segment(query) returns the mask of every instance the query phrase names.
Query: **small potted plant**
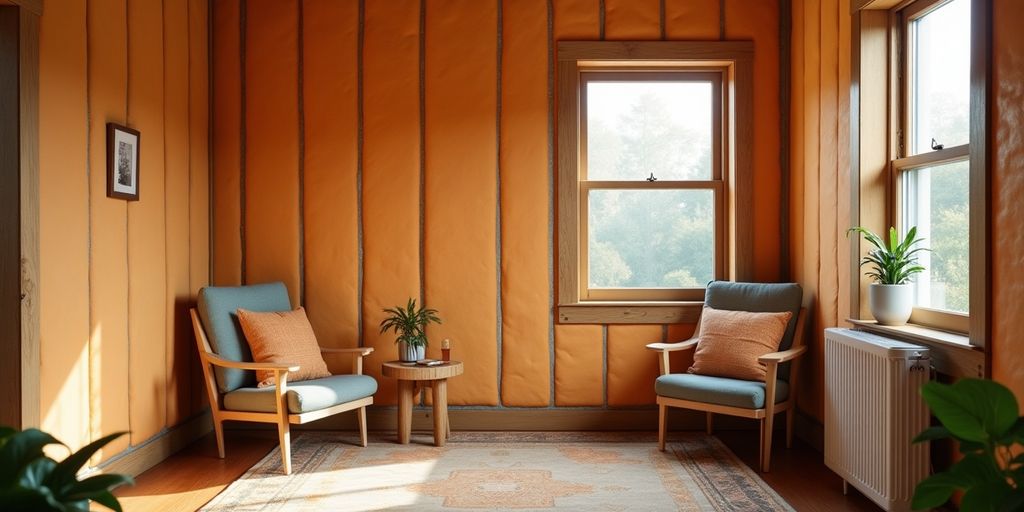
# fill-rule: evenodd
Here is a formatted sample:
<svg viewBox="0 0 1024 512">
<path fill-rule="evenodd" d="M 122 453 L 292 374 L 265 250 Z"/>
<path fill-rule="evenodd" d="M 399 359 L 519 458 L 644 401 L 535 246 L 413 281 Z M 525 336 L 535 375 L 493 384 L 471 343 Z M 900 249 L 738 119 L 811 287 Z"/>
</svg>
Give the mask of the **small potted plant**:
<svg viewBox="0 0 1024 512">
<path fill-rule="evenodd" d="M 861 267 L 870 265 L 870 270 L 864 274 L 874 280 L 869 289 L 869 303 L 871 312 L 880 325 L 905 325 L 913 310 L 913 290 L 910 278 L 926 269 L 917 264 L 917 252 L 927 249 L 914 246 L 923 240 L 916 237 L 917 231 L 916 227 L 911 227 L 901 241 L 895 228 L 890 227 L 888 245 L 880 236 L 860 226 L 848 229 L 847 235 L 854 232 L 861 234 L 874 248 L 861 261 Z"/>
<path fill-rule="evenodd" d="M 427 344 L 427 337 L 425 331 L 427 324 L 432 323 L 441 324 L 441 320 L 437 315 L 437 310 L 421 307 L 417 308 L 415 299 L 410 298 L 404 308 L 400 306 L 383 309 L 388 315 L 380 324 L 380 333 L 382 334 L 390 330 L 397 334 L 396 341 L 398 345 L 399 359 L 404 362 L 412 362 L 425 358 L 425 348 Z"/>
</svg>

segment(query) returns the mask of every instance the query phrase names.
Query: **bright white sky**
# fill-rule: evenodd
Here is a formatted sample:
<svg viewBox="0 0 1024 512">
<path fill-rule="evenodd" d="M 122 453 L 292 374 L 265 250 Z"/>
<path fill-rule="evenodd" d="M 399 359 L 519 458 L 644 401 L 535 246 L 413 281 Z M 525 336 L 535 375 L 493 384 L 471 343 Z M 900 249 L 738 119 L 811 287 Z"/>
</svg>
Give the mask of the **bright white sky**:
<svg viewBox="0 0 1024 512">
<path fill-rule="evenodd" d="M 966 122 L 969 99 L 970 37 L 970 0 L 954 0 L 947 4 L 918 19 L 914 26 L 916 34 L 916 64 L 919 100 L 917 121 L 920 125 L 917 135 L 918 150 L 926 151 L 933 135 L 929 127 L 940 122 L 952 114 L 945 109 L 958 108 Z M 963 126 L 961 138 L 965 140 L 939 140 L 948 147 L 966 143 L 967 127 Z"/>
</svg>

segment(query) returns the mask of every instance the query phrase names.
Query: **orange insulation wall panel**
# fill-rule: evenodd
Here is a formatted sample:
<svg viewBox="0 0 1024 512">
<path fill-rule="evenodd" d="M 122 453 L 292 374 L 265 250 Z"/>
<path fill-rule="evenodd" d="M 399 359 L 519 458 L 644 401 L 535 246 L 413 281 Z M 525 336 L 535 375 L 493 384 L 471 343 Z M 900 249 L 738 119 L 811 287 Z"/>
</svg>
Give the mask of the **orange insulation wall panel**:
<svg viewBox="0 0 1024 512">
<path fill-rule="evenodd" d="M 660 373 L 656 353 L 645 348 L 645 344 L 662 341 L 663 330 L 661 325 L 609 325 L 607 336 L 607 372 L 608 406 L 646 405 L 655 403 L 654 382 Z"/>
<path fill-rule="evenodd" d="M 720 0 L 665 0 L 665 24 L 667 40 L 718 40 L 720 35 Z"/>
<path fill-rule="evenodd" d="M 675 343 L 687 340 L 696 335 L 694 324 L 670 324 L 667 329 L 667 337 L 666 342 L 671 343 Z M 684 373 L 693 364 L 693 350 L 679 351 L 670 353 L 670 368 L 672 373 Z"/>
<path fill-rule="evenodd" d="M 304 154 L 304 200 L 306 299 L 306 310 L 321 345 L 333 347 L 354 347 L 358 345 L 359 283 L 357 167 L 358 147 L 358 95 L 357 53 L 358 47 L 358 1 L 308 0 L 303 5 L 303 71 L 305 135 Z M 346 357 L 342 363 L 346 372 L 349 365 Z"/>
<path fill-rule="evenodd" d="M 554 31 L 555 41 L 572 40 L 598 40 L 600 33 L 600 3 L 594 0 L 552 0 L 554 15 Z"/>
<path fill-rule="evenodd" d="M 76 450 L 89 442 L 89 253 L 89 182 L 86 170 L 88 131 L 84 115 L 87 110 L 86 79 L 86 10 L 84 2 L 49 10 L 41 20 L 40 38 L 39 129 L 39 148 L 60 148 L 39 151 L 40 323 L 40 405 L 41 427 Z"/>
<path fill-rule="evenodd" d="M 776 281 L 780 274 L 779 251 L 780 247 L 779 198 L 781 182 L 779 138 L 779 69 L 778 0 L 721 0 L 725 2 L 726 39 L 741 40 L 753 40 L 755 45 L 754 74 L 757 79 L 757 85 L 754 89 L 753 137 L 753 198 L 754 278 L 758 281 Z"/>
<path fill-rule="evenodd" d="M 107 121 L 125 124 L 127 105 L 125 86 L 127 79 L 127 52 L 126 5 L 123 0 L 95 0 L 88 3 L 89 75 L 89 151 L 91 223 L 90 286 L 91 311 L 90 328 L 90 382 L 91 438 L 95 439 L 114 432 L 129 430 L 129 377 L 127 245 L 127 208 L 125 201 L 106 197 L 106 125 Z M 128 437 L 124 436 L 109 444 L 98 456 L 104 460 L 128 447 Z"/>
<path fill-rule="evenodd" d="M 603 327 L 596 325 L 555 325 L 555 404 L 560 406 L 604 405 L 604 390 L 601 384 L 604 380 Z M 565 40 L 598 40 L 600 33 L 600 18 L 599 3 L 588 0 L 553 0 L 554 15 L 553 26 L 555 42 Z M 552 242 L 557 244 L 557 238 Z"/>
<path fill-rule="evenodd" d="M 393 334 L 378 334 L 378 325 L 384 317 L 383 308 L 405 304 L 409 297 L 418 298 L 420 293 L 419 201 L 420 159 L 419 74 L 419 26 L 420 4 L 418 0 L 395 0 L 386 2 L 366 2 L 364 15 L 363 126 L 362 204 L 364 265 L 363 318 L 363 344 L 377 349 L 366 361 L 367 373 L 376 377 L 380 385 L 375 404 L 395 404 L 396 388 L 394 379 L 380 377 L 380 363 L 398 358 Z"/>
<path fill-rule="evenodd" d="M 246 100 L 245 239 L 246 283 L 283 281 L 287 287 L 292 305 L 298 307 L 300 294 L 299 169 L 298 68 L 298 8 L 296 3 L 271 0 L 247 0 L 246 66 L 245 73 Z"/>
<path fill-rule="evenodd" d="M 656 40 L 661 38 L 661 23 L 660 6 L 661 0 L 605 0 L 605 37 L 609 40 Z"/>
<path fill-rule="evenodd" d="M 128 202 L 128 276 L 130 367 L 128 394 L 130 403 L 131 441 L 135 446 L 164 429 L 166 417 L 166 293 L 166 259 L 164 184 L 163 16 L 161 4 L 142 0 L 129 0 L 129 75 L 128 79 L 129 123 L 143 134 L 140 144 L 139 169 L 146 169 L 145 180 L 140 179 L 140 201 Z"/>
<path fill-rule="evenodd" d="M 242 254 L 240 228 L 241 131 L 242 107 L 241 102 L 240 35 L 240 0 L 218 0 L 213 3 L 212 57 L 213 65 L 212 113 L 213 117 L 212 148 L 213 171 L 212 189 L 213 247 L 212 276 L 213 284 L 221 286 L 242 284 L 241 263 Z"/>
<path fill-rule="evenodd" d="M 1024 355 L 1021 350 L 1020 334 L 1024 328 L 1024 303 L 1020 299 L 1024 293 L 1024 282 L 1019 275 L 1024 263 L 1024 229 L 1021 222 L 1023 209 L 1020 199 L 1024 193 L 1024 173 L 1021 168 L 1024 157 L 1024 140 L 1019 129 L 1024 120 L 1024 51 L 1024 34 L 1018 26 L 1024 15 L 1024 5 L 1014 0 L 995 0 L 992 12 L 993 36 L 992 119 L 991 148 L 992 232 L 992 299 L 990 303 L 992 319 L 992 367 L 993 377 L 1014 391 L 1019 400 L 1024 398 Z"/>
<path fill-rule="evenodd" d="M 188 122 L 189 151 L 190 255 L 189 260 L 191 300 L 185 304 L 193 303 L 199 289 L 210 284 L 212 258 L 211 231 L 210 118 L 210 74 L 209 15 L 208 0 L 188 0 L 189 28 L 189 113 Z M 187 377 L 181 373 L 178 378 L 191 380 L 190 395 L 192 413 L 207 407 L 201 402 L 206 395 L 197 356 L 190 359 L 192 368 Z M 175 319 L 182 327 L 186 341 L 183 353 L 187 356 L 195 353 L 190 317 L 184 304 L 179 304 Z M 182 401 L 187 397 L 178 397 Z"/>
<path fill-rule="evenodd" d="M 167 423 L 173 425 L 190 415 L 190 367 L 195 348 L 186 312 L 191 298 L 190 274 L 189 147 L 189 85 L 188 66 L 189 54 L 188 25 L 188 4 L 180 2 L 164 2 L 164 103 L 165 149 L 164 153 L 166 218 L 166 294 L 165 299 L 166 323 L 166 363 Z"/>
<path fill-rule="evenodd" d="M 555 355 L 555 406 L 601 406 L 604 402 L 604 391 L 602 383 L 604 379 L 603 358 L 603 327 L 599 325 L 555 325 L 556 346 Z"/>
<path fill-rule="evenodd" d="M 496 192 L 497 138 L 497 4 L 475 0 L 454 0 L 448 2 L 428 1 L 426 6 L 425 129 L 425 229 L 424 240 L 425 304 L 439 310 L 445 324 L 427 329 L 432 338 L 451 337 L 459 360 L 465 361 L 465 375 L 449 383 L 450 403 L 461 405 L 498 405 L 497 300 Z M 439 347 L 435 342 L 431 354 L 439 354 Z"/>
<path fill-rule="evenodd" d="M 546 14 L 546 0 L 503 1 L 503 30 L 501 82 L 502 92 L 500 171 L 501 180 L 502 370 L 502 404 L 510 406 L 548 406 L 551 401 L 551 356 L 549 254 L 549 174 L 548 43 Z"/>
</svg>

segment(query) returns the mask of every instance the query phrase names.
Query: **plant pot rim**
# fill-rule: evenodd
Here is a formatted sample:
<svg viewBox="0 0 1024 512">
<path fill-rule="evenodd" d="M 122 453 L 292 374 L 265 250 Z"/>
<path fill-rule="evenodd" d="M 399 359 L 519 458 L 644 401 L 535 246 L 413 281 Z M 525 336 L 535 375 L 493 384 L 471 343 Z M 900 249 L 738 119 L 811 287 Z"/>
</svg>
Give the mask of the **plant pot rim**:
<svg viewBox="0 0 1024 512">
<path fill-rule="evenodd" d="M 870 282 L 871 286 L 886 287 L 903 287 L 910 286 L 914 283 L 889 284 L 877 283 L 871 283 Z"/>
</svg>

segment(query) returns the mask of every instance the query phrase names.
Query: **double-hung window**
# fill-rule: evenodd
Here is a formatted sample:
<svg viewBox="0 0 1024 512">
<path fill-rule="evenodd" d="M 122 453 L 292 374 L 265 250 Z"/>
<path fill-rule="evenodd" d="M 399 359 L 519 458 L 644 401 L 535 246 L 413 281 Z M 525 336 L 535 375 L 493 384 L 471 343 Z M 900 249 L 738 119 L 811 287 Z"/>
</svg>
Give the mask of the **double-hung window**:
<svg viewBox="0 0 1024 512">
<path fill-rule="evenodd" d="M 694 321 L 699 314 L 707 283 L 720 279 L 749 279 L 753 264 L 751 218 L 752 73 L 753 45 L 749 42 L 560 42 L 558 48 L 558 220 L 558 317 L 564 323 L 673 323 Z"/>
<path fill-rule="evenodd" d="M 701 300 L 706 283 L 722 276 L 724 215 L 722 211 L 724 185 L 722 173 L 722 73 L 681 70 L 588 70 L 580 74 L 580 165 L 579 169 L 580 269 L 580 300 Z"/>
<path fill-rule="evenodd" d="M 892 162 L 896 221 L 903 233 L 915 225 L 927 251 L 919 252 L 919 262 L 926 269 L 915 278 L 915 307 L 911 322 L 966 333 L 969 326 L 971 260 L 970 148 L 971 0 L 919 0 L 901 11 L 902 35 L 899 53 L 901 121 L 897 133 L 897 158 Z"/>
</svg>

